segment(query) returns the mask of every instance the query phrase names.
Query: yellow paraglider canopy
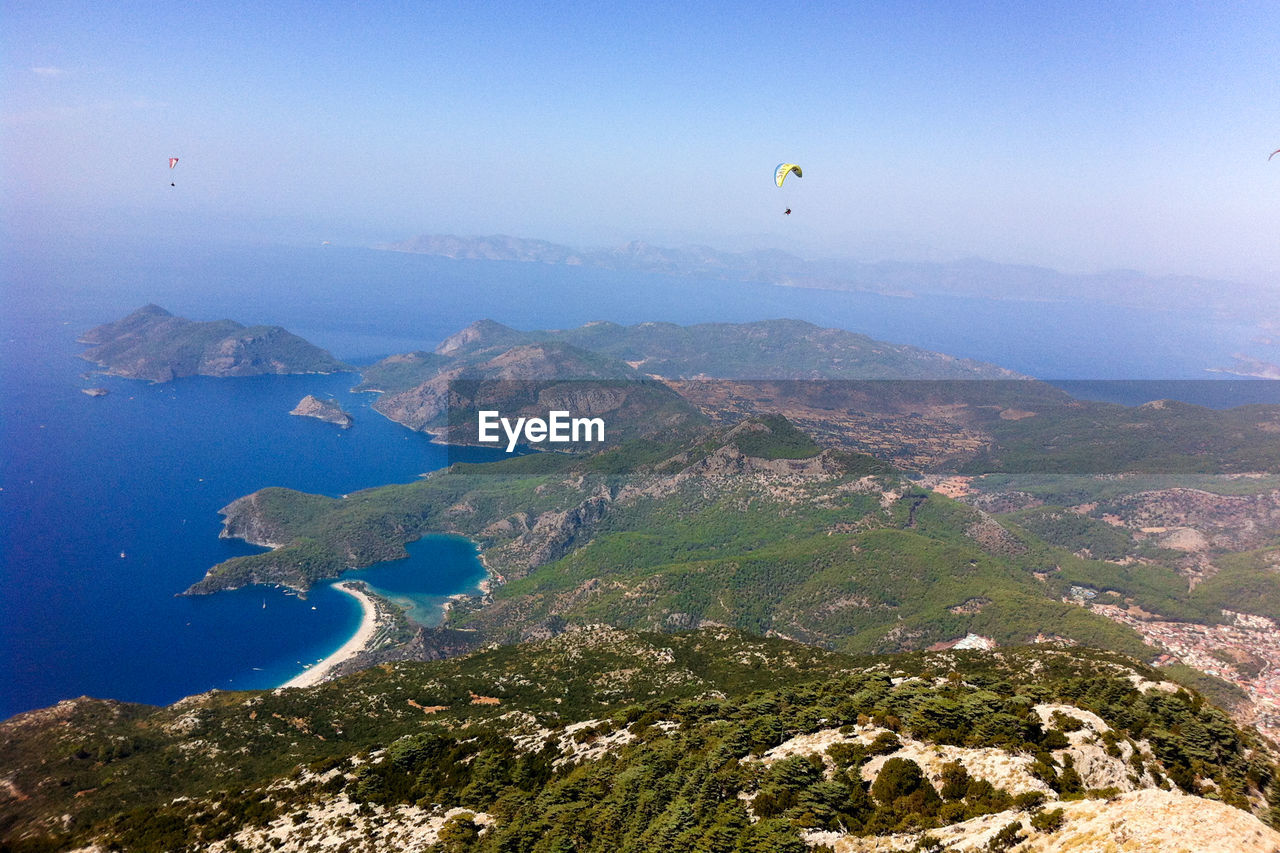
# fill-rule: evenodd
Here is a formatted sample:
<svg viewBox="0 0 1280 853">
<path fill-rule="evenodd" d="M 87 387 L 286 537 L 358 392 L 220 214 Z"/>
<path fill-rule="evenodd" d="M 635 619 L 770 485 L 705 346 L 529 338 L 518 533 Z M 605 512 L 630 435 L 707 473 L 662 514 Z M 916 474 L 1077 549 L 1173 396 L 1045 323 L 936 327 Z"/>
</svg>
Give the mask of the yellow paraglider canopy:
<svg viewBox="0 0 1280 853">
<path fill-rule="evenodd" d="M 803 178 L 801 167 L 793 163 L 783 163 L 778 165 L 775 171 L 775 183 L 780 189 L 789 173 L 794 172 L 797 178 Z"/>
</svg>

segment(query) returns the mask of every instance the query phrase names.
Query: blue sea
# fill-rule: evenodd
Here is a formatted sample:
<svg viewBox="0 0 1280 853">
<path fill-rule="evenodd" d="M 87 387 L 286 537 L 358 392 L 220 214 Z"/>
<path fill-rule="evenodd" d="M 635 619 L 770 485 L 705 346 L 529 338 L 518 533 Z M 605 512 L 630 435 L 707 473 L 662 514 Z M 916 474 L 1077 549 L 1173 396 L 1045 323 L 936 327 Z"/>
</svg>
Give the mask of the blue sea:
<svg viewBox="0 0 1280 853">
<path fill-rule="evenodd" d="M 162 703 L 210 688 L 274 687 L 342 644 L 360 622 L 360 608 L 352 598 L 323 585 L 302 598 L 278 588 L 254 587 L 207 596 L 175 596 L 218 561 L 262 550 L 238 540 L 219 539 L 219 509 L 237 497 L 271 484 L 334 496 L 390 482 L 406 482 L 445 464 L 446 449 L 370 410 L 373 395 L 350 393 L 355 375 L 267 377 L 226 380 L 196 378 L 160 385 L 99 376 L 81 379 L 90 365 L 75 358 L 74 322 L 31 319 L 19 329 L 7 329 L 0 353 L 6 366 L 3 469 L 0 480 L 0 716 L 81 694 Z M 374 586 L 395 594 L 440 596 L 472 589 L 485 574 L 469 544 L 449 537 L 430 537 L 412 545 L 410 559 L 381 566 Z M 356 419 L 350 430 L 287 413 L 308 393 L 335 397 Z M 108 388 L 109 396 L 91 398 L 78 390 L 89 385 Z M 497 454 L 479 449 L 467 452 L 480 460 Z"/>
<path fill-rule="evenodd" d="M 221 560 L 259 550 L 238 540 L 219 539 L 221 506 L 260 487 L 281 486 L 335 496 L 391 482 L 407 482 L 446 463 L 445 449 L 371 411 L 374 395 L 352 393 L 354 374 L 183 380 L 160 385 L 84 374 L 94 367 L 78 358 L 77 335 L 153 301 L 187 318 L 280 324 L 346 359 L 368 362 L 386 354 L 427 348 L 476 319 L 488 317 L 519 328 L 564 328 L 593 320 L 701 322 L 795 317 L 1065 380 L 1189 379 L 1228 362 L 1255 332 L 1247 327 L 1123 311 L 948 299 L 911 299 L 500 262 L 459 261 L 354 248 L 267 246 L 181 240 L 69 239 L 6 242 L 0 263 L 0 717 L 81 695 L 163 704 L 211 688 L 240 689 L 276 686 L 344 643 L 359 622 L 360 609 L 352 598 L 323 585 L 303 599 L 278 588 L 255 587 L 190 598 L 178 594 Z M 430 624 L 444 596 L 472 589 L 483 575 L 470 542 L 434 535 L 410 546 L 410 558 L 351 574 L 413 609 L 413 617 Z M 306 394 L 335 397 L 356 419 L 351 430 L 287 413 Z M 1280 400 L 1280 385 L 1263 383 L 1262 400 L 1221 397 L 1214 405 Z M 80 388 L 109 388 L 107 397 L 88 397 Z M 476 460 L 501 454 L 475 449 Z"/>
</svg>

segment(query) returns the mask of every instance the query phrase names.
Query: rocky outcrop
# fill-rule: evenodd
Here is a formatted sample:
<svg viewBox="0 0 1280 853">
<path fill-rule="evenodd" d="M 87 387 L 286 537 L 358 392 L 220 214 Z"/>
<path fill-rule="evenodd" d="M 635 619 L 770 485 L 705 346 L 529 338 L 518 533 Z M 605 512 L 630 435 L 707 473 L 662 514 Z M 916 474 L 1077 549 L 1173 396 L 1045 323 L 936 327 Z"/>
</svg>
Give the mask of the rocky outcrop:
<svg viewBox="0 0 1280 853">
<path fill-rule="evenodd" d="M 1057 826 L 1032 826 L 1030 812 L 1012 809 L 929 830 L 928 834 L 948 850 L 971 852 L 1010 848 L 989 846 L 995 836 L 1013 823 L 1020 823 L 1018 851 L 1203 851 L 1275 853 L 1280 850 L 1280 834 L 1246 811 L 1172 789 L 1160 789 L 1150 769 L 1161 766 L 1144 741 L 1138 743 L 1144 769 L 1137 775 L 1130 761 L 1134 749 L 1129 740 L 1118 738 L 1119 755 L 1109 755 L 1100 736 L 1113 730 L 1095 713 L 1066 704 L 1041 704 L 1034 709 L 1047 728 L 1067 717 L 1080 727 L 1066 734 L 1070 747 L 1054 751 L 1057 759 L 1070 755 L 1086 789 L 1112 791 L 1108 798 L 1064 800 L 1031 771 L 1034 757 L 997 748 L 974 748 L 923 742 L 905 736 L 896 752 L 873 757 L 860 768 L 863 780 L 872 783 L 889 758 L 904 758 L 916 763 L 933 786 L 940 789 L 944 764 L 957 761 L 969 775 L 1014 795 L 1038 792 L 1046 801 L 1042 811 L 1062 809 L 1062 820 Z M 829 775 L 834 765 L 826 753 L 835 744 L 856 743 L 865 746 L 889 730 L 870 724 L 799 734 L 765 753 L 758 760 L 767 765 L 792 756 L 822 756 Z M 832 831 L 810 831 L 805 836 L 810 845 L 826 845 L 841 853 L 916 849 L 923 835 L 859 836 Z"/>
<path fill-rule="evenodd" d="M 247 825 L 228 840 L 215 842 L 207 848 L 211 853 L 228 853 L 246 850 L 271 850 L 289 853 L 318 850 L 339 850 L 351 853 L 380 850 L 421 851 L 436 849 L 442 831 L 453 821 L 465 821 L 484 830 L 494 825 L 494 819 L 484 812 L 457 807 L 445 809 L 424 808 L 416 805 L 374 806 L 353 802 L 342 793 L 328 800 L 312 804 L 290 816 L 283 816 L 263 825 Z M 325 780 L 337 774 L 331 772 Z"/>
<path fill-rule="evenodd" d="M 1105 798 L 1050 803 L 1051 808 L 1063 810 L 1060 828 L 1039 830 L 1031 826 L 1031 815 L 1015 810 L 986 815 L 927 833 L 943 845 L 933 849 L 972 853 L 995 849 L 1015 849 L 1021 853 L 1056 853 L 1060 851 L 1104 851 L 1115 853 L 1275 853 L 1280 850 L 1280 834 L 1253 815 L 1222 803 L 1174 791 L 1147 789 Z M 811 845 L 825 844 L 838 853 L 869 853 L 886 850 L 912 850 L 922 834 L 859 837 L 833 832 L 809 832 L 804 836 Z M 1020 841 L 1015 847 L 1000 848 L 989 846 L 997 834 L 1017 822 Z"/>
<path fill-rule="evenodd" d="M 294 415 L 316 418 L 325 422 L 334 424 L 343 429 L 348 429 L 352 426 L 353 420 L 350 414 L 345 411 L 332 400 L 322 400 L 312 395 L 306 395 L 289 414 Z"/>
<path fill-rule="evenodd" d="M 525 514 L 496 521 L 507 535 L 518 530 L 518 536 L 486 553 L 486 557 L 502 569 L 503 575 L 509 579 L 521 577 L 539 566 L 555 561 L 590 539 L 593 529 L 606 514 L 614 499 L 603 489 L 576 505 L 560 511 L 546 511 L 531 519 Z"/>
</svg>

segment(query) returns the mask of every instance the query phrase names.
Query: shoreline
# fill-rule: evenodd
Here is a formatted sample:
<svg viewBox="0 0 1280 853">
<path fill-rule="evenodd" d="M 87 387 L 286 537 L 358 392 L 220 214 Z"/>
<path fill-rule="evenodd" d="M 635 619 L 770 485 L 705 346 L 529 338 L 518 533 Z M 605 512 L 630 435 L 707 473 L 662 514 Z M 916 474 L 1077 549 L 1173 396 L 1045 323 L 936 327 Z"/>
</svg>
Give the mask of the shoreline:
<svg viewBox="0 0 1280 853">
<path fill-rule="evenodd" d="M 313 687 L 327 680 L 345 663 L 368 651 L 385 627 L 394 627 L 396 620 L 382 609 L 402 607 L 382 598 L 381 594 L 368 592 L 362 580 L 352 579 L 334 583 L 333 587 L 357 600 L 362 607 L 362 619 L 354 634 L 339 648 L 288 680 L 277 685 L 275 689 Z M 505 582 L 505 578 L 490 567 L 481 548 L 469 537 L 453 533 L 435 535 L 459 536 L 469 542 L 475 550 L 477 560 L 483 572 L 475 584 L 467 590 L 442 597 L 437 606 L 437 617 L 430 625 L 405 616 L 411 626 L 440 627 L 447 619 L 457 601 L 490 596 L 494 587 Z"/>
<path fill-rule="evenodd" d="M 348 580 L 334 585 L 335 588 L 357 599 L 362 608 L 362 620 L 354 635 L 335 651 L 312 666 L 279 686 L 283 688 L 310 687 L 320 683 L 340 664 L 354 657 L 367 649 L 379 629 L 380 624 L 375 603 L 361 588 Z"/>
</svg>

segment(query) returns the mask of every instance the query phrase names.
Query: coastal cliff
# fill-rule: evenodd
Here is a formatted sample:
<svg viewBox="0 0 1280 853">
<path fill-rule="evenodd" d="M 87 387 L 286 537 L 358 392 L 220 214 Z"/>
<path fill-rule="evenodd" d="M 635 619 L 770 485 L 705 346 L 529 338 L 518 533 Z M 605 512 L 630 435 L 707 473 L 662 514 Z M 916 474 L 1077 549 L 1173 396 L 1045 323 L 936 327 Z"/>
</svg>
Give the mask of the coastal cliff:
<svg viewBox="0 0 1280 853">
<path fill-rule="evenodd" d="M 152 303 L 120 320 L 89 329 L 78 341 L 92 346 L 80 356 L 101 366 L 111 375 L 162 382 L 193 375 L 224 377 L 270 374 L 329 373 L 351 369 L 327 352 L 278 326 L 247 326 L 231 320 L 199 322 L 175 316 Z"/>
</svg>

